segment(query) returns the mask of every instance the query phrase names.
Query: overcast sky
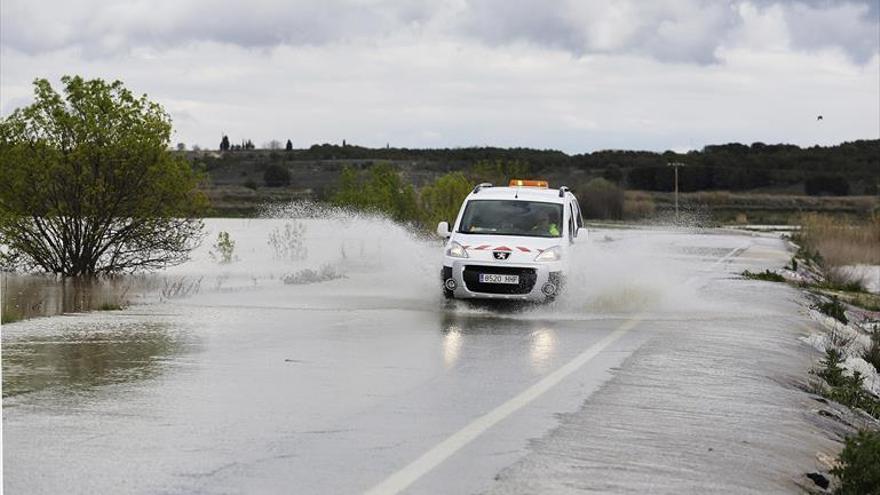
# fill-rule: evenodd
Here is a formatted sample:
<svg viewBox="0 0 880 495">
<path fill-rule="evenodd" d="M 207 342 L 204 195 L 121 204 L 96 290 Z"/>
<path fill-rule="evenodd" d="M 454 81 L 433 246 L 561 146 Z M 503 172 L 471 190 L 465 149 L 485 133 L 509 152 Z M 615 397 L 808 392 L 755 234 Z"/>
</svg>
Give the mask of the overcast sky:
<svg viewBox="0 0 880 495">
<path fill-rule="evenodd" d="M 459 0 L 403 1 L 381 0 L 232 1 L 222 0 L 1 0 L 0 11 L 0 116 L 30 102 L 34 78 L 49 78 L 55 85 L 64 73 L 121 80 L 131 89 L 161 103 L 174 118 L 174 141 L 216 149 L 224 132 L 236 143 L 248 137 L 258 144 L 291 138 L 296 147 L 344 140 L 369 146 L 451 147 L 481 145 L 551 148 L 572 152 L 612 149 L 686 150 L 722 142 L 782 142 L 807 145 L 880 138 L 880 9 L 877 0 L 830 1 L 718 0 L 587 0 L 577 1 Z"/>
</svg>

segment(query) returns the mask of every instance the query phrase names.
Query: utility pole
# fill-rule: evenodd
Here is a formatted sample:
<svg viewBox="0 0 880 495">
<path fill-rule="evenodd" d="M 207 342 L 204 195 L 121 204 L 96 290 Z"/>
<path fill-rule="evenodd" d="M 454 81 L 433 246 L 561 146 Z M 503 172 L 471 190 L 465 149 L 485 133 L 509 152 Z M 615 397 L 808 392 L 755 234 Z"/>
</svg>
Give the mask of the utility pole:
<svg viewBox="0 0 880 495">
<path fill-rule="evenodd" d="M 674 168 L 675 180 L 675 191 L 674 195 L 675 209 L 676 220 L 680 219 L 679 218 L 679 184 L 678 186 L 679 179 L 679 175 L 678 171 L 679 167 L 685 166 L 685 164 L 680 162 L 671 162 L 666 165 Z"/>
</svg>

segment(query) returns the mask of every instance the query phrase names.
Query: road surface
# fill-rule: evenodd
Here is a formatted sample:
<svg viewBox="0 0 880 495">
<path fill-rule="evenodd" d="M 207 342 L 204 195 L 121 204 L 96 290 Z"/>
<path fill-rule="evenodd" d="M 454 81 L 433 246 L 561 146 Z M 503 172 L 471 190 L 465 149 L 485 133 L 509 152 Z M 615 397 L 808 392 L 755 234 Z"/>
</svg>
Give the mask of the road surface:
<svg viewBox="0 0 880 495">
<path fill-rule="evenodd" d="M 308 252 L 291 267 L 332 263 L 344 278 L 291 286 L 280 281 L 286 264 L 273 259 L 265 238 L 271 222 L 217 220 L 209 228 L 229 231 L 238 239 L 239 261 L 225 268 L 212 263 L 202 248 L 195 261 L 172 272 L 184 277 L 204 276 L 199 294 L 114 311 L 39 319 L 3 326 L 3 483 L 7 493 L 202 493 L 688 493 L 797 492 L 805 472 L 815 469 L 817 452 L 833 452 L 833 444 L 810 425 L 811 398 L 797 387 L 816 356 L 798 338 L 810 330 L 798 292 L 784 285 L 742 280 L 739 272 L 783 266 L 790 257 L 783 241 L 772 235 L 726 231 L 593 229 L 566 295 L 552 305 L 525 309 L 444 304 L 440 296 L 436 243 L 414 238 L 384 223 L 322 230 L 320 222 L 307 223 Z"/>
</svg>

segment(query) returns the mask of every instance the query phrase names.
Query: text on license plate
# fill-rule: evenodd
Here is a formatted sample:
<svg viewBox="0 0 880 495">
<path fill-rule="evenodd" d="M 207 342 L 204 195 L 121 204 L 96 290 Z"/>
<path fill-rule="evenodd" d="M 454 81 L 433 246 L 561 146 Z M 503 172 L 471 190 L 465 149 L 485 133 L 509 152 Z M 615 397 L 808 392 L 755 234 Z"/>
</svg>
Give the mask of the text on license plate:
<svg viewBox="0 0 880 495">
<path fill-rule="evenodd" d="M 479 274 L 479 279 L 480 283 L 508 284 L 519 284 L 519 275 L 491 274 L 484 274 Z"/>
</svg>

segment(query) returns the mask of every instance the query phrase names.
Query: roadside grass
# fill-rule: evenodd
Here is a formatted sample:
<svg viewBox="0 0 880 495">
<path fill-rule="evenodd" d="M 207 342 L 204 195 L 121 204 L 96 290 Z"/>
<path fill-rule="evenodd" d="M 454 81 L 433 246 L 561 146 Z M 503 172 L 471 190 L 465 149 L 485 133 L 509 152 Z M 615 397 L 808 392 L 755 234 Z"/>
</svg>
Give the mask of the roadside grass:
<svg viewBox="0 0 880 495">
<path fill-rule="evenodd" d="M 800 217 L 801 230 L 794 237 L 803 250 L 803 258 L 816 260 L 829 272 L 837 272 L 828 274 L 832 276 L 845 276 L 835 269 L 843 266 L 860 264 L 873 265 L 880 265 L 880 249 L 876 249 L 880 242 L 880 214 L 873 214 L 868 220 L 862 221 L 815 213 L 809 213 Z"/>
<path fill-rule="evenodd" d="M 880 432 L 864 430 L 846 439 L 845 446 L 838 460 L 839 464 L 830 471 L 834 475 L 839 479 L 839 484 L 834 493 L 841 495 L 855 495 L 876 494 L 880 493 Z"/>
<path fill-rule="evenodd" d="M 759 280 L 773 282 L 785 282 L 785 278 L 781 275 L 768 269 L 762 272 L 752 272 L 748 270 L 743 271 L 741 275 L 746 279 L 755 280 Z"/>
<path fill-rule="evenodd" d="M 13 306 L 4 306 L 0 315 L 0 324 L 7 324 L 16 322 L 24 319 L 24 315 L 22 311 L 18 308 Z"/>
</svg>

